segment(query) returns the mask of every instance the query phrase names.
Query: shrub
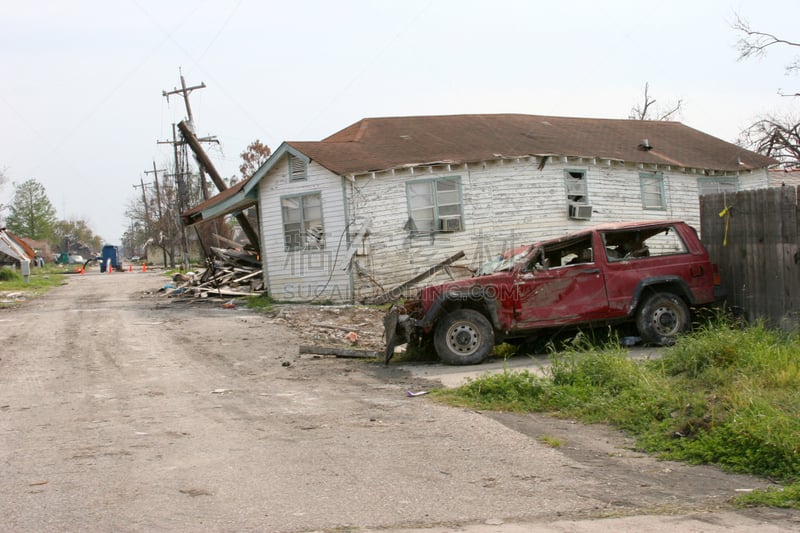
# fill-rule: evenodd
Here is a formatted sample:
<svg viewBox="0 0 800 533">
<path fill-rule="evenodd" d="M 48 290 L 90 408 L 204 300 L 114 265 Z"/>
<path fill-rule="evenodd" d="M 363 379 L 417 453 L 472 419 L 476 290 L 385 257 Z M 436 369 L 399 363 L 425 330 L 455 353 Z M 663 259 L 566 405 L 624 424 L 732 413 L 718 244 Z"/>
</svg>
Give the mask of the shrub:
<svg viewBox="0 0 800 533">
<path fill-rule="evenodd" d="M 16 271 L 10 268 L 6 268 L 0 267 L 0 281 L 8 281 L 19 282 L 23 281 L 23 276 Z"/>
</svg>

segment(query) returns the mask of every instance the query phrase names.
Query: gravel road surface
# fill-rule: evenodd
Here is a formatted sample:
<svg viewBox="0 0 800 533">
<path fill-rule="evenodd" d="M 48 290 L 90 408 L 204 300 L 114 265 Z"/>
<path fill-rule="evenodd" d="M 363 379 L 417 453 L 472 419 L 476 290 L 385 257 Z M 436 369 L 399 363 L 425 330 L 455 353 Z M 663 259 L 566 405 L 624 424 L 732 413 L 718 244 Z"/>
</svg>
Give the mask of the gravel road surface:
<svg viewBox="0 0 800 533">
<path fill-rule="evenodd" d="M 21 306 L 0 310 L 0 531 L 434 531 L 438 532 L 597 531 L 603 530 L 780 531 L 800 528 L 799 513 L 767 510 L 734 511 L 727 502 L 740 491 L 769 485 L 766 480 L 724 474 L 716 469 L 656 461 L 635 451 L 632 443 L 612 430 L 538 416 L 478 412 L 439 405 L 427 397 L 406 394 L 440 386 L 448 369 L 434 364 L 429 377 L 407 363 L 386 367 L 371 361 L 298 355 L 299 332 L 239 306 L 226 310 L 220 300 L 170 299 L 151 294 L 165 283 L 156 272 L 70 275 L 67 284 Z M 554 449 L 541 441 L 542 436 L 561 439 L 565 445 Z"/>
</svg>

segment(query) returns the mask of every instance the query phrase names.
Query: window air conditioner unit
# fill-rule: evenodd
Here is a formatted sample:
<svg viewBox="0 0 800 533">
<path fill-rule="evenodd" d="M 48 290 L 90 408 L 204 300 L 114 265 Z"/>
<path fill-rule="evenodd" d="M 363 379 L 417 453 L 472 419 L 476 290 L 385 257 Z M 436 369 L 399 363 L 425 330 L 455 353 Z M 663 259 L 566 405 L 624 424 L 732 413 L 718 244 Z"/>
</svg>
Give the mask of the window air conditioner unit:
<svg viewBox="0 0 800 533">
<path fill-rule="evenodd" d="M 445 232 L 453 232 L 461 230 L 461 216 L 456 216 L 454 217 L 440 217 L 440 231 Z"/>
<path fill-rule="evenodd" d="M 569 204 L 568 208 L 569 210 L 569 218 L 577 220 L 590 220 L 592 215 L 592 205 L 586 204 Z"/>
</svg>

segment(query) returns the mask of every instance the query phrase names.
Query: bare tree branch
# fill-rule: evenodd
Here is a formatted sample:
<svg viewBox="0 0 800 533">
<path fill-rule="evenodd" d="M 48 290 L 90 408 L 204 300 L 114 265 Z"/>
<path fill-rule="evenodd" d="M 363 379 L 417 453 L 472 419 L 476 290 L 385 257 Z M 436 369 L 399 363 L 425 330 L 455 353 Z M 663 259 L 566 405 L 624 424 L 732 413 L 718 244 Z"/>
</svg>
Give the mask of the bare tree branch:
<svg viewBox="0 0 800 533">
<path fill-rule="evenodd" d="M 680 113 L 683 103 L 682 99 L 678 99 L 676 103 L 666 110 L 652 107 L 657 101 L 649 96 L 649 83 L 645 83 L 643 102 L 641 105 L 635 105 L 630 112 L 628 118 L 634 120 L 651 120 L 664 121 L 671 120 Z"/>
<path fill-rule="evenodd" d="M 739 14 L 735 14 L 736 20 L 732 26 L 734 30 L 742 34 L 737 42 L 736 46 L 739 53 L 739 60 L 762 56 L 766 53 L 766 49 L 775 45 L 783 45 L 795 47 L 800 47 L 800 42 L 788 41 L 770 33 L 756 31 L 751 28 L 748 21 L 742 18 Z M 796 57 L 793 62 L 786 66 L 787 72 L 797 71 L 800 67 L 800 57 Z"/>
<path fill-rule="evenodd" d="M 800 123 L 793 117 L 780 117 L 769 116 L 755 122 L 740 134 L 737 144 L 771 157 L 779 161 L 782 168 L 792 169 L 800 168 Z"/>
</svg>

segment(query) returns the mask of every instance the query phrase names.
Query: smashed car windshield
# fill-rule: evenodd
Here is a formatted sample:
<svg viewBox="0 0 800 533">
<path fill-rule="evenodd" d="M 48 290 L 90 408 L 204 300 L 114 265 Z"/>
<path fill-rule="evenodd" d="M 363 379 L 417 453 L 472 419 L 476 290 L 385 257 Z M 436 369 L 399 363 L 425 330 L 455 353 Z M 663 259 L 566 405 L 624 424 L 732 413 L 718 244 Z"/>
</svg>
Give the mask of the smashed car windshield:
<svg viewBox="0 0 800 533">
<path fill-rule="evenodd" d="M 525 247 L 524 249 L 511 251 L 493 257 L 481 265 L 481 267 L 476 271 L 475 276 L 482 276 L 511 269 L 515 264 L 525 258 L 529 253 L 531 249 L 530 247 Z"/>
</svg>

